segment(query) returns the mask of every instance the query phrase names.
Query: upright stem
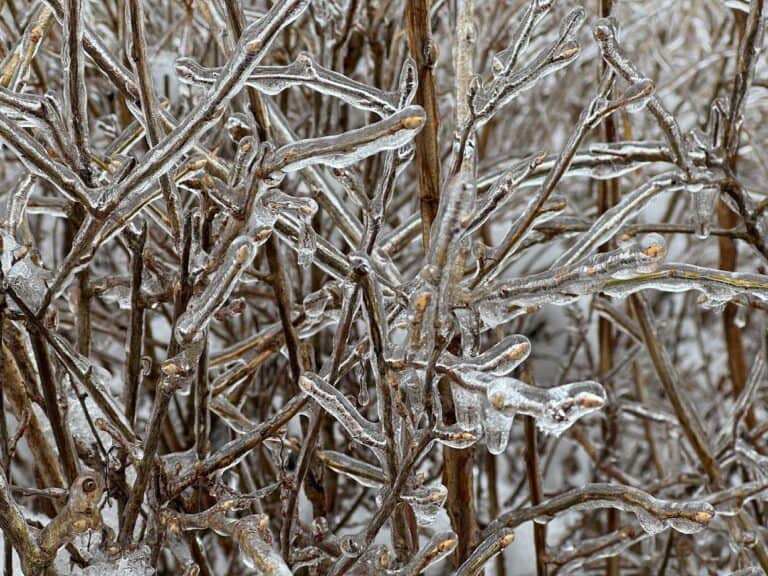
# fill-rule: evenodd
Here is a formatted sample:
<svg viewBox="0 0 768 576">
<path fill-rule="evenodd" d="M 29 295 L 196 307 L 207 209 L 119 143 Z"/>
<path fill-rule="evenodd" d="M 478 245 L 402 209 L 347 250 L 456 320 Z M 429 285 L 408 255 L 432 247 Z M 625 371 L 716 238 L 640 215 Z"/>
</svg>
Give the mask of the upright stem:
<svg viewBox="0 0 768 576">
<path fill-rule="evenodd" d="M 750 3 L 750 11 L 747 18 L 741 11 L 733 10 L 739 38 L 739 48 L 727 122 L 724 135 L 723 145 L 729 169 L 735 174 L 737 170 L 739 157 L 738 150 L 743 104 L 754 74 L 754 70 L 760 51 L 760 41 L 762 36 L 764 0 L 756 0 Z M 746 385 L 747 375 L 741 331 L 735 320 L 738 307 L 729 301 L 723 315 L 723 327 L 728 355 L 728 362 L 734 398 L 738 396 Z M 718 240 L 719 250 L 719 267 L 724 270 L 736 270 L 738 250 L 735 240 L 721 236 Z M 738 223 L 739 217 L 721 200 L 718 204 L 717 213 L 720 226 L 726 228 L 734 228 Z M 755 425 L 754 412 L 750 409 L 746 419 L 747 426 L 751 428 Z"/>
<path fill-rule="evenodd" d="M 133 485 L 130 496 L 123 511 L 118 541 L 123 547 L 132 542 L 134 528 L 142 505 L 161 438 L 162 428 L 168 411 L 168 407 L 175 388 L 165 380 L 159 384 L 152 412 L 143 447 L 143 457 L 138 466 L 136 479 Z"/>
<path fill-rule="evenodd" d="M 133 63 L 137 78 L 139 95 L 145 123 L 145 137 L 150 148 L 156 146 L 164 135 L 159 109 L 150 71 L 144 30 L 143 13 L 141 0 L 129 0 L 128 11 L 130 16 L 131 44 L 130 56 Z M 159 179 L 162 192 L 165 199 L 167 212 L 172 233 L 176 242 L 180 241 L 181 228 L 180 215 L 181 211 L 178 194 L 175 184 L 171 176 L 165 172 Z"/>
<path fill-rule="evenodd" d="M 6 479 L 11 479 L 10 468 L 11 463 L 8 430 L 6 418 L 5 393 L 5 382 L 0 382 L 0 467 Z M 5 356 L 3 348 L 3 328 L 5 317 L 5 312 L 6 304 L 5 300 L 4 283 L 5 281 L 2 269 L 0 267 L 0 376 L 5 376 Z M 4 557 L 5 561 L 4 572 L 5 576 L 12 576 L 13 570 L 13 560 L 12 545 L 9 537 L 4 537 Z"/>
<path fill-rule="evenodd" d="M 126 408 L 126 416 L 129 422 L 133 422 L 135 418 L 139 387 L 141 378 L 141 359 L 144 334 L 144 307 L 141 296 L 141 286 L 143 278 L 143 269 L 144 265 L 143 252 L 147 237 L 147 229 L 145 224 L 137 237 L 129 236 L 129 246 L 131 250 L 132 281 L 131 286 L 131 309 L 126 374 L 125 400 Z"/>
<path fill-rule="evenodd" d="M 67 0 L 66 9 L 66 24 L 64 28 L 64 44 L 62 54 L 64 61 L 64 82 L 66 89 L 64 101 L 68 118 L 71 122 L 71 129 L 75 147 L 77 167 L 81 177 L 86 184 L 90 184 L 91 178 L 87 105 L 87 97 L 84 74 L 83 29 L 82 0 Z"/>
<path fill-rule="evenodd" d="M 451 526 L 458 538 L 458 545 L 451 557 L 454 567 L 460 566 L 471 554 L 477 542 L 479 534 L 476 513 L 474 481 L 475 448 L 456 449 L 446 446 L 443 450 L 443 482 L 447 489 L 446 510 L 451 522 Z M 468 157 L 460 147 L 464 132 L 469 130 L 467 141 L 474 139 L 474 132 L 471 128 L 472 117 L 469 102 L 469 88 L 472 77 L 474 49 L 474 0 L 458 0 L 453 49 L 453 61 L 456 75 L 455 86 L 456 107 L 455 114 L 455 137 L 459 142 L 459 149 L 453 152 L 459 156 L 453 160 L 459 171 L 472 172 L 474 168 L 474 156 Z M 455 424 L 455 410 L 447 380 L 443 377 L 438 384 L 441 395 L 443 411 L 443 418 L 446 424 Z M 449 348 L 453 348 L 452 353 L 461 354 L 459 339 L 454 339 Z"/>
<path fill-rule="evenodd" d="M 71 437 L 67 428 L 58 403 L 58 392 L 53 368 L 44 337 L 37 329 L 33 328 L 29 335 L 38 370 L 44 401 L 45 411 L 49 420 L 64 472 L 68 482 L 72 482 L 77 476 L 78 468 Z"/>
<path fill-rule="evenodd" d="M 539 463 L 535 419 L 529 416 L 524 416 L 525 444 L 525 462 L 532 506 L 539 505 L 543 499 L 543 493 Z M 537 576 L 547 576 L 546 551 L 547 527 L 545 523 L 533 523 L 536 560 Z M 531 365 L 526 363 L 522 375 L 522 381 L 530 385 L 534 385 Z"/>
<path fill-rule="evenodd" d="M 422 241 L 425 252 L 428 248 L 432 223 L 437 213 L 440 193 L 440 154 L 438 140 L 439 123 L 435 83 L 433 72 L 437 57 L 437 48 L 431 37 L 430 6 L 429 0 L 405 0 L 405 15 L 409 53 L 416 63 L 418 79 L 418 85 L 414 102 L 423 107 L 426 113 L 426 123 L 415 139 L 415 158 L 419 181 L 419 191 L 422 226 Z"/>
<path fill-rule="evenodd" d="M 291 291 L 288 277 L 284 269 L 279 252 L 279 246 L 276 234 L 272 234 L 266 243 L 265 247 L 270 274 L 271 283 L 276 297 L 279 315 L 283 329 L 288 353 L 292 381 L 295 387 L 301 374 L 300 349 L 300 342 L 292 321 L 292 306 L 290 296 Z M 246 91 L 249 101 L 251 111 L 256 120 L 260 138 L 264 140 L 270 139 L 271 133 L 271 125 L 267 111 L 261 96 L 254 88 L 248 87 Z M 225 0 L 231 29 L 236 40 L 240 37 L 245 26 L 245 22 L 241 4 L 235 0 Z"/>
<path fill-rule="evenodd" d="M 599 361 L 599 371 L 601 376 L 608 374 L 613 367 L 613 356 L 614 340 L 612 322 L 607 318 L 600 316 L 598 323 Z M 602 214 L 617 202 L 619 197 L 619 178 L 609 180 L 600 180 L 598 184 L 598 214 Z M 616 437 L 616 411 L 609 409 L 609 416 L 603 424 L 603 431 L 606 438 L 605 452 L 613 450 Z M 616 142 L 616 127 L 613 114 L 603 120 L 603 136 L 606 143 Z M 606 533 L 611 533 L 619 529 L 620 513 L 617 509 L 608 509 L 607 514 L 607 520 Z M 614 555 L 606 559 L 606 576 L 619 576 L 619 555 Z M 613 7 L 613 0 L 600 0 L 599 12 L 601 18 L 609 17 Z M 601 59 L 600 64 L 600 73 L 601 77 L 607 66 L 605 61 Z M 611 247 L 608 243 L 599 250 L 602 252 L 609 251 Z"/>
<path fill-rule="evenodd" d="M 458 538 L 458 545 L 451 557 L 454 567 L 458 567 L 469 557 L 477 543 L 479 535 L 479 528 L 477 523 L 474 488 L 475 447 L 457 449 L 445 446 L 443 450 L 443 483 L 447 490 L 447 495 L 445 507 L 451 522 L 451 526 Z M 447 379 L 443 377 L 439 383 L 442 401 L 444 422 L 449 425 L 455 423 L 455 409 L 451 398 L 451 394 Z M 487 457 L 493 458 L 492 454 Z"/>
</svg>

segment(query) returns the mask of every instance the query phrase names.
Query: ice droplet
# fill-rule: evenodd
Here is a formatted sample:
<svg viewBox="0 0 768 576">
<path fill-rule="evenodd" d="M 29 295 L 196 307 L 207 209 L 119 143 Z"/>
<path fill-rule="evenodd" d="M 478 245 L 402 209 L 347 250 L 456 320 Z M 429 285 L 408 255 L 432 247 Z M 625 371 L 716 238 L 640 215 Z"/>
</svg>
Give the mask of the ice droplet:
<svg viewBox="0 0 768 576">
<path fill-rule="evenodd" d="M 483 429 L 487 448 L 490 453 L 496 455 L 502 454 L 506 450 L 513 422 L 513 416 L 508 416 L 492 408 L 488 407 L 483 425 Z"/>
<path fill-rule="evenodd" d="M 406 369 L 401 376 L 401 381 L 406 393 L 407 398 L 413 414 L 420 415 L 423 411 L 425 406 L 424 399 L 424 383 L 423 376 L 416 369 Z"/>
</svg>

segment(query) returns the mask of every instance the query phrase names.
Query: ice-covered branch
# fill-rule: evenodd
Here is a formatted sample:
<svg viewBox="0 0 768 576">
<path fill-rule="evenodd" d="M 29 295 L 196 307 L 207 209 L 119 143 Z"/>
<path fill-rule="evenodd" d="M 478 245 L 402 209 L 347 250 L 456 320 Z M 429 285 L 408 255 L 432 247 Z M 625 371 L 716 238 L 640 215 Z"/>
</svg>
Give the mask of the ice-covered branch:
<svg viewBox="0 0 768 576">
<path fill-rule="evenodd" d="M 354 80 L 320 65 L 310 53 L 302 52 L 294 62 L 286 66 L 257 66 L 247 78 L 246 84 L 265 94 L 276 95 L 292 87 L 306 87 L 326 95 L 333 96 L 358 109 L 373 112 L 383 118 L 397 112 L 397 107 L 400 96 L 397 92 L 385 92 Z M 214 84 L 222 69 L 206 68 L 188 58 L 182 58 L 176 61 L 176 70 L 183 81 L 200 86 L 209 86 Z"/>
</svg>

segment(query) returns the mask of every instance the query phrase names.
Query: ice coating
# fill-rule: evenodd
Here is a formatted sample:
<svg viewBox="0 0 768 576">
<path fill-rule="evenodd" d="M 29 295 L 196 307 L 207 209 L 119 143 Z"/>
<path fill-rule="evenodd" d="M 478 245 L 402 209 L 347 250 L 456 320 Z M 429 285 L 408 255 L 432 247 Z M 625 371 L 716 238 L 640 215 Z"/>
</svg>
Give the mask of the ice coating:
<svg viewBox="0 0 768 576">
<path fill-rule="evenodd" d="M 382 433 L 374 424 L 365 419 L 342 393 L 316 374 L 308 373 L 299 379 L 299 387 L 316 401 L 344 427 L 353 439 L 364 445 L 375 448 L 384 447 L 385 441 Z"/>
<path fill-rule="evenodd" d="M 233 535 L 240 548 L 242 560 L 247 566 L 263 576 L 291 576 L 292 572 L 278 552 L 264 539 L 265 531 L 268 535 L 268 518 L 264 515 L 251 515 L 234 522 L 232 529 Z"/>
<path fill-rule="evenodd" d="M 8 202 L 7 214 L 8 212 L 6 227 L 11 234 L 14 234 L 19 224 L 26 209 L 30 194 L 35 187 L 33 178 L 27 177 L 22 180 L 13 192 Z"/>
<path fill-rule="evenodd" d="M 463 232 L 473 211 L 475 199 L 475 185 L 471 177 L 465 171 L 449 180 L 443 193 L 435 224 L 432 228 L 428 257 L 429 266 L 423 273 L 427 282 L 444 290 L 452 263 L 457 255 L 458 247 Z"/>
<path fill-rule="evenodd" d="M 83 576 L 150 576 L 156 572 L 150 562 L 151 550 L 147 547 L 140 547 L 140 548 L 123 552 L 115 558 L 107 557 L 75 572 Z"/>
<path fill-rule="evenodd" d="M 602 290 L 605 294 L 619 298 L 623 298 L 641 290 L 654 289 L 666 292 L 683 292 L 691 290 L 701 292 L 706 298 L 706 305 L 712 307 L 723 305 L 729 301 L 746 297 L 753 298 L 764 302 L 768 301 L 768 276 L 764 275 L 725 271 L 692 265 L 672 263 L 660 266 L 658 270 L 626 279 L 615 279 L 607 281 Z"/>
<path fill-rule="evenodd" d="M 411 506 L 416 516 L 417 522 L 420 526 L 427 526 L 433 523 L 439 513 L 442 509 L 447 496 L 447 489 L 442 483 L 429 486 L 423 486 L 407 492 L 402 495 L 402 500 Z"/>
<path fill-rule="evenodd" d="M 572 4 L 540 0 L 495 3 L 466 0 L 420 12 L 418 0 L 358 6 L 356 2 L 275 0 L 261 8 L 239 0 L 199 0 L 169 31 L 162 20 L 185 9 L 182 3 L 136 16 L 138 0 L 117 11 L 80 0 L 45 0 L 12 17 L 0 72 L 0 137 L 7 149 L 3 174 L 8 210 L 0 225 L 5 302 L 3 368 L 9 451 L 21 446 L 0 496 L 19 501 L 31 536 L 38 536 L 39 500 L 53 513 L 73 468 L 102 465 L 121 507 L 107 498 L 103 537 L 77 541 L 49 570 L 79 572 L 77 552 L 102 572 L 165 569 L 194 576 L 206 566 L 250 573 L 407 574 L 489 572 L 519 524 L 498 525 L 496 517 L 535 522 L 534 555 L 556 573 L 602 572 L 605 557 L 620 559 L 621 571 L 644 571 L 669 535 L 658 531 L 700 532 L 715 513 L 690 497 L 718 506 L 718 524 L 690 541 L 695 553 L 684 555 L 691 572 L 735 570 L 768 557 L 758 528 L 766 467 L 758 435 L 765 374 L 757 321 L 768 300 L 766 205 L 760 177 L 764 128 L 753 116 L 766 82 L 755 73 L 765 15 L 761 2 L 725 2 L 748 15 L 733 23 L 730 11 L 660 3 L 661 17 L 646 18 L 633 2 L 589 7 L 597 44 L 578 28 L 586 13 Z M 229 252 L 234 242 L 259 243 L 269 238 L 269 259 L 245 253 L 245 270 Z M 570 530 L 554 547 L 541 540 L 542 525 L 561 513 Z M 120 519 L 124 476 L 139 525 Z M 610 478 L 615 490 L 573 489 L 574 480 Z M 154 57 L 143 63 L 135 31 L 145 24 Z M 590 512 L 592 505 L 623 509 L 618 525 Z M 133 217 L 146 222 L 146 243 L 135 247 L 131 230 Z M 179 215 L 163 197 L 169 182 L 179 190 Z M 616 408 L 598 415 L 608 397 L 590 377 L 609 385 Z M 170 64 L 178 53 L 177 71 L 195 86 L 178 87 Z M 120 363 L 130 361 L 130 386 L 121 391 Z M 165 96 L 147 105 L 148 78 Z M 122 561 L 136 550 L 149 553 L 146 562 Z M 654 53 L 674 57 L 654 70 Z M 670 557 L 689 551 L 677 537 Z M 680 261 L 666 264 L 667 241 Z M 122 391 L 136 411 L 113 400 Z M 566 439 L 529 434 L 538 427 Z M 34 477 L 41 486 L 29 491 L 22 483 Z M 178 524 L 199 534 L 173 535 Z M 679 384 L 693 403 L 678 401 Z M 564 543 L 580 557 L 570 564 Z M 48 289 L 47 269 L 59 274 Z M 124 532 L 112 546 L 111 528 Z M 282 531 L 276 543 L 266 526 Z M 611 10 L 617 21 L 596 19 Z M 620 21 L 627 50 L 618 44 Z"/>
<path fill-rule="evenodd" d="M 506 376 L 516 369 L 530 354 L 531 343 L 524 335 L 514 334 L 508 336 L 490 348 L 476 356 L 466 357 L 457 357 L 447 352 L 443 355 L 441 362 L 450 370 L 476 370 L 499 376 Z"/>
<path fill-rule="evenodd" d="M 433 433 L 437 442 L 449 447 L 456 449 L 465 449 L 475 444 L 479 439 L 479 434 L 474 431 L 467 431 L 457 424 L 449 426 L 438 426 L 433 429 Z"/>
<path fill-rule="evenodd" d="M 572 39 L 585 17 L 584 8 L 576 7 L 566 16 L 561 26 L 560 37 L 552 46 L 541 51 L 532 63 L 515 73 L 497 76 L 490 82 L 488 87 L 480 90 L 475 107 L 475 121 L 479 127 L 486 123 L 500 110 L 509 104 L 522 92 L 531 88 L 543 77 L 551 74 L 561 69 L 570 63 L 577 57 L 579 50 L 578 44 Z"/>
<path fill-rule="evenodd" d="M 493 409 L 510 416 L 520 413 L 535 417 L 538 428 L 544 432 L 558 436 L 568 429 L 579 419 L 602 408 L 607 400 L 605 390 L 599 383 L 592 381 L 575 382 L 551 388 L 540 388 L 528 385 L 511 377 L 502 378 L 496 377 L 487 389 L 487 397 Z"/>
<path fill-rule="evenodd" d="M 366 487 L 379 489 L 388 482 L 388 478 L 382 469 L 378 467 L 349 456 L 340 452 L 328 450 L 324 450 L 318 453 L 318 458 L 328 467 L 338 473 L 346 476 L 352 479 L 359 484 Z"/>
<path fill-rule="evenodd" d="M 530 0 L 513 35 L 513 42 L 509 47 L 495 54 L 493 59 L 492 66 L 493 72 L 495 76 L 505 76 L 509 74 L 515 66 L 521 53 L 526 50 L 530 42 L 531 34 L 536 25 L 540 23 L 548 13 L 552 6 L 551 0 Z"/>
<path fill-rule="evenodd" d="M 33 263 L 29 255 L 15 262 L 6 273 L 6 280 L 19 298 L 22 299 L 29 308 L 35 311 L 39 309 L 43 302 L 48 289 L 47 282 L 48 274 L 41 268 Z"/>
<path fill-rule="evenodd" d="M 423 108 L 411 105 L 373 124 L 337 135 L 308 139 L 286 145 L 275 151 L 274 169 L 292 172 L 317 164 L 322 164 L 334 168 L 343 168 L 355 164 L 376 153 L 399 148 L 411 141 L 422 128 L 425 118 Z"/>
<path fill-rule="evenodd" d="M 478 206 L 467 227 L 467 233 L 476 232 L 491 216 L 497 210 L 503 207 L 516 197 L 520 185 L 547 157 L 543 154 L 538 154 L 524 160 L 497 178 L 490 190 L 479 199 Z"/>
<path fill-rule="evenodd" d="M 599 537 L 582 540 L 578 549 L 572 546 L 565 547 L 557 552 L 556 560 L 562 567 L 560 571 L 563 574 L 573 575 L 583 573 L 587 564 L 606 558 L 614 557 L 649 537 L 647 533 L 634 527 L 628 527 Z M 586 555 L 581 553 L 581 548 L 594 551 Z"/>
<path fill-rule="evenodd" d="M 397 111 L 399 97 L 397 93 L 385 92 L 349 78 L 344 75 L 321 66 L 312 55 L 306 52 L 301 52 L 293 63 L 286 66 L 256 66 L 247 80 L 248 85 L 266 94 L 275 95 L 294 86 L 305 86 L 323 94 L 335 97 L 359 109 L 374 112 L 382 118 Z M 182 80 L 199 85 L 212 85 L 220 73 L 220 69 L 205 68 L 189 58 L 182 58 L 175 61 L 176 70 Z"/>
<path fill-rule="evenodd" d="M 676 192 L 685 188 L 675 173 L 667 173 L 654 178 L 628 194 L 624 195 L 619 203 L 605 211 L 582 237 L 560 256 L 553 267 L 565 266 L 575 262 L 587 255 L 590 251 L 611 239 L 629 219 L 633 217 L 656 196 L 663 192 Z"/>
<path fill-rule="evenodd" d="M 620 499 L 601 500 L 597 499 L 578 504 L 576 508 L 586 510 L 593 510 L 605 508 L 614 508 L 634 515 L 645 532 L 653 536 L 669 528 L 684 534 L 694 534 L 706 528 L 715 515 L 715 510 L 709 503 L 700 501 L 678 502 L 656 498 L 639 490 L 624 486 L 616 486 L 614 490 L 624 492 L 626 496 Z"/>
<path fill-rule="evenodd" d="M 200 337 L 201 332 L 205 330 L 214 314 L 225 302 L 235 288 L 242 274 L 252 261 L 256 253 L 257 243 L 247 237 L 240 237 L 234 241 L 227 251 L 222 264 L 210 279 L 208 284 L 202 293 L 192 298 L 185 313 L 181 316 L 177 324 L 175 332 L 177 340 L 183 344 L 188 343 Z"/>
<path fill-rule="evenodd" d="M 554 268 L 548 271 L 529 275 L 519 279 L 507 280 L 492 291 L 492 298 L 520 307 L 548 304 L 567 304 L 582 296 L 601 291 L 612 278 L 630 278 L 655 271 L 660 267 L 667 253 L 666 241 L 660 235 L 653 233 L 645 236 L 640 241 L 611 252 L 595 255 L 579 263 Z"/>
<path fill-rule="evenodd" d="M 448 531 L 446 532 L 441 532 L 433 536 L 405 567 L 396 572 L 397 576 L 416 576 L 423 573 L 426 569 L 435 564 L 452 552 L 456 547 L 458 543 L 458 538 L 454 532 Z"/>
</svg>

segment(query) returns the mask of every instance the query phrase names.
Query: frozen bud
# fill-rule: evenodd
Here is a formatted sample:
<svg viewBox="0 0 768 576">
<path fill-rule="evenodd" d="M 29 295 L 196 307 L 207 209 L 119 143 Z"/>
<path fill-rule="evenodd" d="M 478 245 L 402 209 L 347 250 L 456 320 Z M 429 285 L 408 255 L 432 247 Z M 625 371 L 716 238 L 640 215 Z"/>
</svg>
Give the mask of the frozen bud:
<svg viewBox="0 0 768 576">
<path fill-rule="evenodd" d="M 594 37 L 600 44 L 615 39 L 618 33 L 618 21 L 613 17 L 599 19 L 593 29 L 593 33 Z"/>
</svg>

